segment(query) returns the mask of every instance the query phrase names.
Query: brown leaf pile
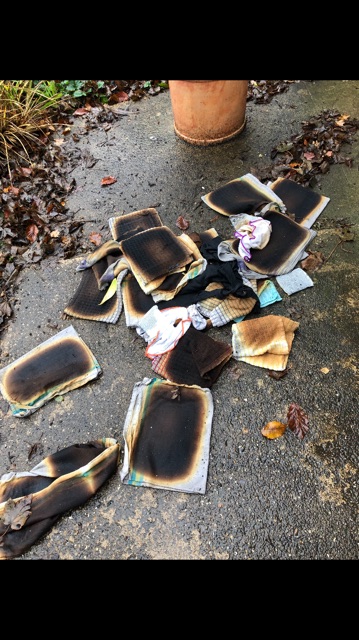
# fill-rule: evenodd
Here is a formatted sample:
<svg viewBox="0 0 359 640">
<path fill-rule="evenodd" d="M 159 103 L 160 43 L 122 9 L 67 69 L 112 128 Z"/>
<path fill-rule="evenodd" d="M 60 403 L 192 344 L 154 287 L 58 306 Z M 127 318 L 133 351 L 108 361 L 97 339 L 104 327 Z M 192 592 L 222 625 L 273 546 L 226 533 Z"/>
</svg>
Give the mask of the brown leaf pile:
<svg viewBox="0 0 359 640">
<path fill-rule="evenodd" d="M 319 181 L 318 176 L 327 173 L 333 164 L 345 164 L 351 168 L 353 159 L 343 154 L 342 145 L 351 143 L 359 128 L 359 119 L 353 119 L 334 110 L 326 110 L 302 123 L 302 131 L 294 135 L 288 140 L 282 142 L 272 149 L 271 156 L 273 164 L 260 170 L 260 174 L 256 176 L 263 181 L 274 180 L 279 177 L 289 178 L 305 186 L 315 186 Z"/>
</svg>

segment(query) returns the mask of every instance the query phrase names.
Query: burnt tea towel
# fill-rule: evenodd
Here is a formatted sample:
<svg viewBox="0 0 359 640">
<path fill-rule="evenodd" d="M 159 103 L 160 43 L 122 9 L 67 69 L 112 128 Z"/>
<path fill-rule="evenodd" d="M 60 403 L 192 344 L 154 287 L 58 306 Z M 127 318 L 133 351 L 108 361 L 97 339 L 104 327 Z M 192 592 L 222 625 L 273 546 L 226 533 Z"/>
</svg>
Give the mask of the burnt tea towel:
<svg viewBox="0 0 359 640">
<path fill-rule="evenodd" d="M 193 385 L 180 385 L 156 378 L 144 378 L 141 382 L 135 383 L 125 422 L 123 433 L 125 442 L 124 449 L 124 460 L 120 475 L 123 484 L 182 492 L 205 494 L 209 460 L 210 441 L 213 416 L 213 398 L 210 390 Z"/>
<path fill-rule="evenodd" d="M 299 323 L 280 315 L 270 315 L 247 320 L 232 325 L 232 337 L 233 357 L 235 360 L 242 361 L 260 367 L 278 371 L 282 371 L 286 368 L 294 337 L 294 333 L 298 327 Z"/>
</svg>

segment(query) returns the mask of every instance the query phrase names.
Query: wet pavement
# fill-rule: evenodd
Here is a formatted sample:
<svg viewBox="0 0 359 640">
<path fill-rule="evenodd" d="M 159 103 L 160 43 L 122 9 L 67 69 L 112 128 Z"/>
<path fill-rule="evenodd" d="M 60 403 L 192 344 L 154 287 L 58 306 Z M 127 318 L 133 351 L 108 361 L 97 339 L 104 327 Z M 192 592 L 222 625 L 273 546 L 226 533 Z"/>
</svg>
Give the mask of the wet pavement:
<svg viewBox="0 0 359 640">
<path fill-rule="evenodd" d="M 268 376 L 268 371 L 231 359 L 212 388 L 214 407 L 206 491 L 204 495 L 124 485 L 119 481 L 123 455 L 123 427 L 135 383 L 153 375 L 150 360 L 144 356 L 144 340 L 126 325 L 123 312 L 115 325 L 63 317 L 63 311 L 81 280 L 76 268 L 83 255 L 65 261 L 49 258 L 24 270 L 19 276 L 14 317 L 2 335 L 1 368 L 72 324 L 96 357 L 103 371 L 102 377 L 64 395 L 61 402 L 52 399 L 28 418 L 14 418 L 5 400 L 0 397 L 0 472 L 28 471 L 48 455 L 73 444 L 112 437 L 122 444 L 119 470 L 86 503 L 61 517 L 19 560 L 95 559 L 232 560 L 349 560 L 358 559 L 358 292 L 358 228 L 359 142 L 357 138 L 344 152 L 354 160 L 351 167 L 333 164 L 314 189 L 331 199 L 312 228 L 318 233 L 307 248 L 322 252 L 327 259 L 318 270 L 309 274 L 315 286 L 289 296 L 274 282 L 283 300 L 261 310 L 261 315 L 275 314 L 289 317 L 294 312 L 299 323 L 289 357 L 287 375 L 278 380 Z M 73 172 L 77 187 L 67 202 L 75 220 L 85 220 L 84 235 L 100 231 L 104 241 L 111 239 L 108 221 L 112 216 L 155 206 L 163 222 L 178 235 L 177 218 L 183 216 L 190 221 L 189 231 L 198 232 L 214 227 L 221 236 L 228 237 L 234 232 L 229 220 L 213 211 L 201 199 L 202 195 L 269 162 L 272 147 L 300 131 L 302 121 L 329 108 L 359 119 L 359 80 L 296 82 L 268 104 L 247 103 L 247 128 L 235 139 L 219 145 L 197 148 L 175 137 L 169 92 L 130 105 L 134 112 L 120 119 L 106 131 L 97 127 L 85 134 L 79 119 L 73 126 L 81 159 Z M 309 431 L 302 441 L 287 429 L 282 437 L 269 441 L 260 431 L 268 421 L 286 421 L 288 406 L 295 401 L 308 415 Z M 351 225 L 355 240 L 338 245 L 338 223 L 341 218 Z M 209 330 L 212 337 L 231 343 L 231 324 Z M 102 177 L 116 176 L 116 183 L 102 188 Z M 91 154 L 97 161 L 90 169 L 85 160 Z"/>
</svg>

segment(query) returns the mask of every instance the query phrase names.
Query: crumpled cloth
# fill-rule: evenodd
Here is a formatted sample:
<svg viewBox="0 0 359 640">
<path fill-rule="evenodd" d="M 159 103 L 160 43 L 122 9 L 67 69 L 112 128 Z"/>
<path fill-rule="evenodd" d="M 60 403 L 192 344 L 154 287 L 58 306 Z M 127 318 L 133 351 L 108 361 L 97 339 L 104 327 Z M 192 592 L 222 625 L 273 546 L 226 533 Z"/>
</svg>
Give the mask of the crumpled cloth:
<svg viewBox="0 0 359 640">
<path fill-rule="evenodd" d="M 316 231 L 305 228 L 294 221 L 288 216 L 273 210 L 269 210 L 265 215 L 265 219 L 271 222 L 272 228 L 270 240 L 261 250 L 253 249 L 250 262 L 248 263 L 252 271 L 262 274 L 262 277 L 270 275 L 280 275 L 290 272 L 301 258 L 306 247 L 311 240 L 316 236 Z M 218 246 L 218 255 L 222 260 L 223 245 L 227 245 L 226 249 L 232 252 L 237 262 L 241 260 L 238 250 L 239 241 L 236 237 L 235 239 L 224 241 Z M 231 216 L 230 220 L 236 231 L 243 225 L 247 223 L 248 217 L 246 214 L 235 216 Z M 226 250 L 225 260 L 231 259 Z"/>
<path fill-rule="evenodd" d="M 123 435 L 125 440 L 123 465 L 120 473 L 122 484 L 140 486 L 183 492 L 205 494 L 209 460 L 210 443 L 213 415 L 213 398 L 210 390 L 193 385 L 180 385 L 156 378 L 145 378 L 140 382 L 135 384 L 125 421 Z"/>
<path fill-rule="evenodd" d="M 158 374 L 170 381 L 181 384 L 188 384 L 211 388 L 218 378 L 225 365 L 230 359 L 232 355 L 232 346 L 223 341 L 216 340 L 207 333 L 196 329 L 192 324 L 181 338 L 174 349 L 161 355 L 155 356 L 152 360 L 152 369 Z"/>
<path fill-rule="evenodd" d="M 299 323 L 283 316 L 275 315 L 269 315 L 247 320 L 232 325 L 232 337 L 233 357 L 235 360 L 242 361 L 260 367 L 278 371 L 282 371 L 286 368 L 294 337 L 294 333 L 299 326 Z"/>
<path fill-rule="evenodd" d="M 112 236 L 115 241 L 119 242 L 149 228 L 163 226 L 163 224 L 159 214 L 155 208 L 150 207 L 129 213 L 110 217 L 108 221 Z"/>
<path fill-rule="evenodd" d="M 159 310 L 156 304 L 142 317 L 136 330 L 138 334 L 146 340 L 147 344 L 145 355 L 151 359 L 174 349 L 178 342 L 192 324 L 199 330 L 204 330 L 207 326 L 206 319 L 200 314 L 195 305 L 188 307 L 172 307 L 167 309 Z"/>
<path fill-rule="evenodd" d="M 278 292 L 274 284 L 271 280 L 266 279 L 259 281 L 259 285 L 257 287 L 257 294 L 259 298 L 260 308 L 268 306 L 278 301 L 282 301 L 282 298 Z M 246 316 L 242 315 L 234 319 L 235 322 L 240 322 L 244 320 Z M 257 285 L 257 281 L 252 281 L 255 282 Z"/>
<path fill-rule="evenodd" d="M 239 227 L 234 233 L 234 236 L 239 239 L 237 250 L 238 254 L 248 263 L 251 259 L 251 249 L 262 249 L 267 245 L 270 239 L 272 228 L 271 222 L 259 216 L 248 216 L 247 222 Z"/>
<path fill-rule="evenodd" d="M 114 438 L 104 438 L 84 444 L 74 444 L 46 457 L 28 472 L 10 472 L 2 475 L 0 479 L 0 560 L 11 559 L 24 553 L 41 537 L 48 531 L 63 514 L 85 503 L 115 472 L 119 464 L 120 446 Z"/>
<path fill-rule="evenodd" d="M 243 298 L 230 294 L 226 298 L 222 299 L 215 297 L 211 297 L 200 301 L 196 305 L 200 313 L 209 320 L 209 326 L 218 327 L 223 326 L 232 320 L 236 320 L 237 317 L 242 316 L 244 317 L 250 313 L 259 313 L 260 309 L 258 300 L 253 297 L 245 297 Z M 222 285 L 219 283 L 211 283 L 206 287 L 206 291 L 215 290 Z M 257 295 L 253 290 L 253 296 Z"/>
</svg>

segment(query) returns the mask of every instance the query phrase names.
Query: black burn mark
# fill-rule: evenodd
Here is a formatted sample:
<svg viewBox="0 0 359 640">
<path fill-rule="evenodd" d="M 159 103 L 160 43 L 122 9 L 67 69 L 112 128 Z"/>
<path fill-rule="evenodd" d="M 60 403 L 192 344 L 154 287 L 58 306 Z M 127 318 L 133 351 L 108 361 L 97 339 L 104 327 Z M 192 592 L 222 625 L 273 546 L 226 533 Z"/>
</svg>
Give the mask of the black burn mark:
<svg viewBox="0 0 359 640">
<path fill-rule="evenodd" d="M 75 338 L 68 337 L 44 347 L 37 352 L 24 357 L 21 362 L 13 365 L 4 375 L 3 383 L 6 394 L 15 402 L 26 404 L 48 390 L 58 385 L 65 384 L 87 373 L 92 366 L 92 361 L 89 353 L 84 345 Z"/>
<path fill-rule="evenodd" d="M 259 202 L 263 205 L 263 202 L 270 202 L 270 198 L 266 199 L 262 193 L 254 194 L 254 187 L 241 180 L 236 180 L 219 188 L 208 196 L 208 202 L 215 208 L 228 215 L 235 215 L 245 213 L 252 215 L 257 211 Z"/>
<path fill-rule="evenodd" d="M 203 425 L 204 408 L 203 398 L 198 389 L 193 389 L 169 384 L 168 388 L 154 386 L 142 418 L 137 438 L 133 443 L 133 447 L 131 455 L 131 468 L 135 470 L 137 474 L 143 474 L 148 480 L 156 483 L 182 481 L 193 474 L 201 447 L 201 440 Z"/>
<path fill-rule="evenodd" d="M 286 206 L 288 213 L 295 213 L 295 220 L 298 224 L 302 224 L 309 215 L 314 212 L 321 203 L 322 199 L 322 196 L 315 192 L 289 179 L 284 179 L 271 187 L 274 192 L 283 201 Z"/>
</svg>

